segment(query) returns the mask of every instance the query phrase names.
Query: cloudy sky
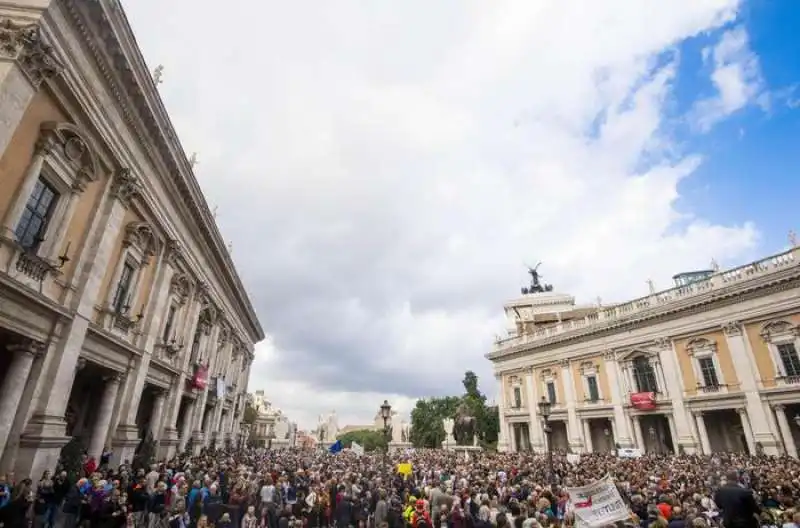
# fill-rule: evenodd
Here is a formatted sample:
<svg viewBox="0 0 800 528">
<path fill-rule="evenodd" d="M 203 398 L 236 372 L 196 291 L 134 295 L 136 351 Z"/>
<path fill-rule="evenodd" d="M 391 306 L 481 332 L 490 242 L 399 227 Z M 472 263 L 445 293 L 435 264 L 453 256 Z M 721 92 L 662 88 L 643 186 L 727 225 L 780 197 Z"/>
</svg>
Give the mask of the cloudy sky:
<svg viewBox="0 0 800 528">
<path fill-rule="evenodd" d="M 583 302 L 620 300 L 646 292 L 648 277 L 664 289 L 677 271 L 707 267 L 712 258 L 731 266 L 781 248 L 788 225 L 775 240 L 751 214 L 721 214 L 712 175 L 698 176 L 728 149 L 739 150 L 751 128 L 794 108 L 792 85 L 773 86 L 752 44 L 747 7 L 736 0 L 471 1 L 467 0 L 230 1 L 224 3 L 172 0 L 167 11 L 162 0 L 129 0 L 123 3 L 149 65 L 165 65 L 161 91 L 187 152 L 198 152 L 197 176 L 212 205 L 269 339 L 258 346 L 250 388 L 266 390 L 271 400 L 305 428 L 315 425 L 318 414 L 336 409 L 341 425 L 369 422 L 383 399 L 408 412 L 417 397 L 458 393 L 465 369 L 476 370 L 487 393 L 496 390 L 489 362 L 482 357 L 503 327 L 502 306 L 526 281 L 524 264 L 541 261 L 544 279 Z"/>
</svg>

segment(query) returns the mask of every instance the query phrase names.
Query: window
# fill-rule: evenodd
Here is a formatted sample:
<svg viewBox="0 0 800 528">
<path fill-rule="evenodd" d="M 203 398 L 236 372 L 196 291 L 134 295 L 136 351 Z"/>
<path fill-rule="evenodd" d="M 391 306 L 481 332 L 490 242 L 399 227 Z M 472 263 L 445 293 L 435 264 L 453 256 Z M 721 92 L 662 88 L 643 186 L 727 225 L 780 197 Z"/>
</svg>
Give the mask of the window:
<svg viewBox="0 0 800 528">
<path fill-rule="evenodd" d="M 52 187 L 39 178 L 27 202 L 15 232 L 17 240 L 24 248 L 35 251 L 43 241 L 58 195 Z"/>
<path fill-rule="evenodd" d="M 588 399 L 593 402 L 600 401 L 599 389 L 596 376 L 592 375 L 586 377 L 586 381 L 588 394 Z"/>
<path fill-rule="evenodd" d="M 800 359 L 794 344 L 792 343 L 784 343 L 782 344 L 778 344 L 777 347 L 780 359 L 783 366 L 785 377 L 791 377 L 800 376 Z"/>
<path fill-rule="evenodd" d="M 712 357 L 710 356 L 698 358 L 700 374 L 703 382 L 703 386 L 708 387 L 719 387 L 720 383 L 717 375 L 717 371 Z"/>
<path fill-rule="evenodd" d="M 638 392 L 658 392 L 658 386 L 656 380 L 655 371 L 648 357 L 640 356 L 633 359 L 633 375 L 635 386 Z"/>
<path fill-rule="evenodd" d="M 129 262 L 126 261 L 123 266 L 112 303 L 112 307 L 115 312 L 119 314 L 127 312 L 130 307 L 130 296 L 135 270 L 134 266 Z"/>
<path fill-rule="evenodd" d="M 513 391 L 514 393 L 514 407 L 518 409 L 522 407 L 522 402 L 521 391 L 520 387 L 514 387 Z"/>
<path fill-rule="evenodd" d="M 162 341 L 165 343 L 169 342 L 172 338 L 172 332 L 177 312 L 177 306 L 173 304 L 169 308 L 163 333 L 162 337 Z"/>
<path fill-rule="evenodd" d="M 546 385 L 547 393 L 549 401 L 553 405 L 557 403 L 557 399 L 555 383 L 552 381 L 548 381 Z"/>
</svg>

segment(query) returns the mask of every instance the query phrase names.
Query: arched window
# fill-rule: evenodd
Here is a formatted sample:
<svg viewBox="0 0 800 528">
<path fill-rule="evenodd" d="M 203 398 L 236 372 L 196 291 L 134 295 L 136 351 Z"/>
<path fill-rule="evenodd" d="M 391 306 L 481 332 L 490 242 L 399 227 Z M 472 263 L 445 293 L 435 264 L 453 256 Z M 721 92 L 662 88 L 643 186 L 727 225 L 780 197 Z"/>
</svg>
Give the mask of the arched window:
<svg viewBox="0 0 800 528">
<path fill-rule="evenodd" d="M 656 379 L 655 370 L 649 358 L 642 355 L 634 358 L 632 362 L 632 371 L 633 379 L 637 392 L 659 392 L 658 385 Z"/>
</svg>

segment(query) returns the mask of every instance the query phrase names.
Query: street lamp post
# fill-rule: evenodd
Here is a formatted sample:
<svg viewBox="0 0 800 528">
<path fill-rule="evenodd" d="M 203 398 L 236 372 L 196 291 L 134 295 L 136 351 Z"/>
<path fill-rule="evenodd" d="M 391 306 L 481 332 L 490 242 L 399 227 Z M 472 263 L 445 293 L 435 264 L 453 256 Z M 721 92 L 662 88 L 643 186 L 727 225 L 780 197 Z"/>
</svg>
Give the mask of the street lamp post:
<svg viewBox="0 0 800 528">
<path fill-rule="evenodd" d="M 384 400 L 383 404 L 380 407 L 380 415 L 383 421 L 383 431 L 384 439 L 386 443 L 386 447 L 385 456 L 388 460 L 390 428 L 391 426 L 390 422 L 392 414 L 391 406 L 388 402 L 388 400 Z"/>
<path fill-rule="evenodd" d="M 544 426 L 544 430 L 546 441 L 546 453 L 548 473 L 548 478 L 549 484 L 553 484 L 555 479 L 554 476 L 553 457 L 552 450 L 552 429 L 549 423 L 549 419 L 551 412 L 551 403 L 544 395 L 538 405 L 540 414 L 542 418 Z"/>
</svg>

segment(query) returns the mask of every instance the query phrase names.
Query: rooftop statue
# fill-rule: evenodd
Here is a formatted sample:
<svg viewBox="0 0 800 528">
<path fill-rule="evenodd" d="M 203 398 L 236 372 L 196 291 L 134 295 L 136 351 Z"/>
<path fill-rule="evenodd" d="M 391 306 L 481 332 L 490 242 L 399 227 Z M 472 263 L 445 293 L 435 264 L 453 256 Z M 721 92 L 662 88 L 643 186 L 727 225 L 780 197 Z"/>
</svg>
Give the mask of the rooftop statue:
<svg viewBox="0 0 800 528">
<path fill-rule="evenodd" d="M 544 278 L 539 274 L 538 269 L 541 264 L 541 261 L 534 267 L 527 266 L 529 275 L 531 276 L 531 285 L 528 287 L 523 287 L 520 292 L 524 295 L 536 293 L 549 292 L 553 291 L 552 285 L 546 284 L 542 284 L 539 279 Z"/>
</svg>

